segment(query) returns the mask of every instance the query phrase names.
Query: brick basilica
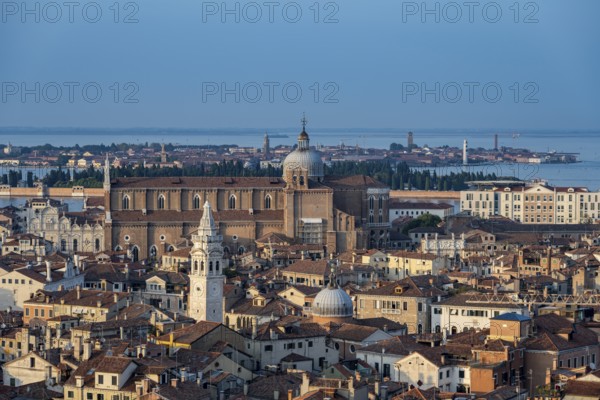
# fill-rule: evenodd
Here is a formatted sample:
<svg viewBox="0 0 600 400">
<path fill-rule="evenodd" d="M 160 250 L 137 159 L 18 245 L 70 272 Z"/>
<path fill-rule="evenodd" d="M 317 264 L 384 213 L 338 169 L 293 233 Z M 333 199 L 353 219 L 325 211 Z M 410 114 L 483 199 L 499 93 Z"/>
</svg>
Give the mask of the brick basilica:
<svg viewBox="0 0 600 400">
<path fill-rule="evenodd" d="M 189 245 L 189 238 L 197 231 L 205 201 L 210 204 L 214 219 L 222 236 L 225 253 L 238 254 L 255 250 L 255 240 L 270 233 L 282 234 L 295 239 L 302 243 L 322 245 L 328 254 L 358 248 L 384 247 L 389 241 L 390 220 L 388 210 L 389 188 L 370 177 L 361 175 L 345 177 L 325 176 L 321 154 L 309 146 L 309 137 L 304 127 L 298 137 L 298 147 L 283 160 L 283 177 L 188 177 L 120 178 L 110 181 L 108 158 L 106 162 L 104 187 L 106 208 L 105 243 L 107 249 L 129 250 L 135 259 L 158 257 L 167 252 Z"/>
</svg>

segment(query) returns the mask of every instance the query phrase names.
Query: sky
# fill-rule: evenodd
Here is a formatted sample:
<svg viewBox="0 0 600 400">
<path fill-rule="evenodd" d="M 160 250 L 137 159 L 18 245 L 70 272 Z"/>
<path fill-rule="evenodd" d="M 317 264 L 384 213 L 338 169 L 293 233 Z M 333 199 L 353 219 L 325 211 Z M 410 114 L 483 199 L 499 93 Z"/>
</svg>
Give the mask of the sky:
<svg viewBox="0 0 600 400">
<path fill-rule="evenodd" d="M 171 128 L 261 128 L 298 126 L 303 111 L 314 128 L 537 129 L 600 129 L 599 97 L 600 83 L 600 23 L 600 3 L 596 0 L 492 1 L 452 2 L 383 0 L 307 1 L 202 1 L 198 0 L 90 1 L 24 1 L 2 1 L 0 28 L 0 127 Z"/>
</svg>

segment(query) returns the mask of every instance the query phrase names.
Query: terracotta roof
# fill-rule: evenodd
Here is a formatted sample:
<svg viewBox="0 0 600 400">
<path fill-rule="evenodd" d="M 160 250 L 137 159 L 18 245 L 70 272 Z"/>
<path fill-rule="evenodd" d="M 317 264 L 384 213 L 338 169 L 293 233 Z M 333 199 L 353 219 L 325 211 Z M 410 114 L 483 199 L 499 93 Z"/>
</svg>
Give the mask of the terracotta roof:
<svg viewBox="0 0 600 400">
<path fill-rule="evenodd" d="M 460 294 L 444 299 L 437 304 L 444 305 L 450 305 L 466 307 L 472 306 L 473 307 L 480 307 L 487 304 L 489 308 L 503 308 L 522 309 L 526 307 L 516 303 L 507 302 L 499 303 L 501 302 L 496 302 L 490 305 L 481 294 L 477 292 L 468 292 L 466 293 Z"/>
<path fill-rule="evenodd" d="M 195 382 L 182 382 L 177 382 L 177 387 L 173 387 L 170 383 L 161 385 L 157 385 L 158 393 L 160 393 L 160 397 L 149 397 L 156 394 L 152 393 L 141 397 L 141 399 L 155 399 L 159 398 L 162 400 L 199 400 L 210 399 L 210 389 L 205 389 L 203 385 L 199 385 Z"/>
<path fill-rule="evenodd" d="M 195 342 L 207 334 L 218 328 L 222 324 L 215 322 L 206 321 L 202 321 L 188 327 L 182 328 L 174 331 L 168 334 L 163 335 L 157 338 L 157 340 L 162 341 L 170 341 L 171 334 L 173 336 L 173 341 L 177 343 L 190 344 Z"/>
<path fill-rule="evenodd" d="M 424 347 L 424 345 L 417 343 L 412 336 L 396 336 L 389 339 L 383 340 L 367 346 L 362 347 L 358 352 L 369 352 L 381 354 L 384 349 L 386 354 L 400 355 L 404 356 Z"/>
<path fill-rule="evenodd" d="M 571 397 L 571 396 L 586 397 L 596 399 L 600 398 L 600 382 L 589 382 L 578 380 L 572 380 L 567 383 L 565 390 L 565 395 Z"/>
<path fill-rule="evenodd" d="M 115 373 L 122 374 L 126 369 L 133 361 L 131 358 L 120 357 L 110 356 L 105 356 L 95 369 L 95 372 L 110 373 Z"/>
<path fill-rule="evenodd" d="M 111 183 L 111 188 L 117 189 L 120 188 L 146 188 L 150 189 L 161 188 L 225 188 L 237 187 L 262 188 L 285 187 L 285 182 L 280 178 L 272 177 L 183 177 L 163 177 L 145 178 L 141 177 L 129 178 L 118 178 Z"/>
<path fill-rule="evenodd" d="M 328 275 L 329 271 L 328 260 L 323 260 L 314 261 L 307 259 L 303 260 L 300 260 L 285 268 L 281 270 L 283 274 L 290 272 L 324 276 Z"/>
<path fill-rule="evenodd" d="M 347 340 L 348 341 L 361 342 L 365 340 L 370 336 L 379 331 L 379 328 L 366 326 L 347 323 L 343 323 L 338 329 L 331 333 L 331 337 L 335 339 Z"/>
<path fill-rule="evenodd" d="M 565 318 L 552 313 L 539 316 L 534 319 L 534 323 L 538 330 L 538 334 L 525 342 L 527 350 L 563 351 L 585 346 L 598 345 L 598 338 L 595 332 L 579 324 L 574 324 Z"/>
<path fill-rule="evenodd" d="M 424 284 L 419 285 L 410 277 L 376 288 L 363 292 L 362 295 L 377 296 L 387 296 L 410 297 L 427 297 L 446 296 L 445 292 L 429 284 L 423 285 Z"/>
<path fill-rule="evenodd" d="M 283 298 L 275 298 L 267 301 L 266 305 L 254 305 L 254 299 L 243 298 L 232 305 L 228 311 L 232 313 L 256 316 L 268 316 L 272 315 L 278 317 L 289 315 L 299 315 L 303 309 Z"/>
<path fill-rule="evenodd" d="M 280 392 L 280 399 L 283 399 L 287 397 L 288 390 L 291 390 L 295 393 L 299 391 L 302 379 L 298 374 L 286 374 L 282 375 L 274 375 L 257 379 L 249 385 L 248 393 L 252 394 L 252 398 L 273 400 L 274 391 Z"/>
</svg>

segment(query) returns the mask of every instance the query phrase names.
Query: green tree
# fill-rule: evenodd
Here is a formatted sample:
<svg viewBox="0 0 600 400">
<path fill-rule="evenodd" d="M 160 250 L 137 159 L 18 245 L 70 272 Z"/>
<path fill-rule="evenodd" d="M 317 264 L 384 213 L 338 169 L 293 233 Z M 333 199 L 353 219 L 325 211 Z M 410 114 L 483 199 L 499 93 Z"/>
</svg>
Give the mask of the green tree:
<svg viewBox="0 0 600 400">
<path fill-rule="evenodd" d="M 441 222 L 441 218 L 435 215 L 427 213 L 428 214 L 423 214 L 407 223 L 402 231 L 405 235 L 411 230 L 415 228 L 422 227 L 435 227 Z"/>
</svg>

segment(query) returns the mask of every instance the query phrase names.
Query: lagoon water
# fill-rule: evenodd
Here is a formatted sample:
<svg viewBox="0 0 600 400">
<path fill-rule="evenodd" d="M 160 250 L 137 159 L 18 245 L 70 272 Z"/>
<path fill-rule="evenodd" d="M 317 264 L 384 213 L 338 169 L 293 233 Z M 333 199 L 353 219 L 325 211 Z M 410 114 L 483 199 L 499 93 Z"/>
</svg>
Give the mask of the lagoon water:
<svg viewBox="0 0 600 400">
<path fill-rule="evenodd" d="M 535 151 L 551 151 L 580 153 L 580 163 L 570 164 L 518 165 L 493 165 L 467 167 L 474 171 L 494 172 L 500 176 L 515 176 L 522 179 L 538 178 L 547 180 L 550 184 L 564 186 L 583 186 L 593 190 L 600 190 L 600 131 L 519 131 L 517 135 L 513 131 L 492 130 L 425 130 L 411 129 L 414 133 L 414 142 L 419 145 L 440 146 L 445 145 L 461 147 L 463 140 L 467 138 L 470 148 L 493 148 L 494 133 L 498 133 L 500 146 L 529 149 Z M 265 130 L 251 129 L 180 130 L 156 129 L 106 130 L 92 130 L 54 129 L 50 130 L 28 129 L 11 130 L 3 127 L 0 131 L 0 144 L 5 144 L 10 141 L 14 146 L 30 146 L 48 143 L 58 146 L 70 146 L 76 143 L 81 145 L 92 144 L 163 142 L 184 145 L 207 145 L 236 144 L 240 146 L 261 146 Z M 388 148 L 391 142 L 406 144 L 406 132 L 410 129 L 316 129 L 308 129 L 311 136 L 311 144 L 358 146 L 362 148 Z M 268 129 L 271 146 L 295 144 L 298 129 Z M 439 168 L 438 173 L 448 173 L 452 171 L 460 171 L 463 167 Z"/>
</svg>

